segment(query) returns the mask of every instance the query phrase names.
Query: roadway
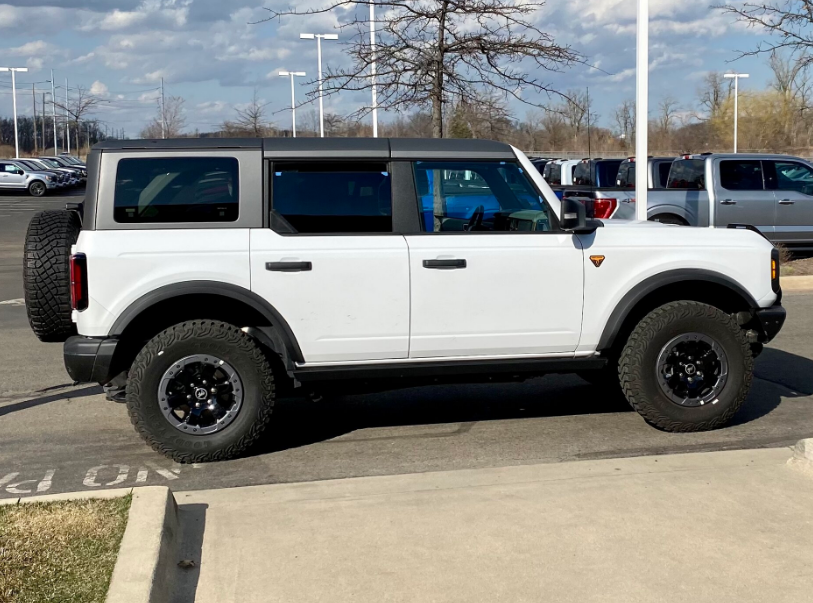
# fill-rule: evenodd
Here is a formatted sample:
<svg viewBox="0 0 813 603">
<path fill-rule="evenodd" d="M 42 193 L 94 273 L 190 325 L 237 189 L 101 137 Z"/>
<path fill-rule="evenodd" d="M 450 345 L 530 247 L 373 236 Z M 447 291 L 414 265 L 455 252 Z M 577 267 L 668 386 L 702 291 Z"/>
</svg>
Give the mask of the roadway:
<svg viewBox="0 0 813 603">
<path fill-rule="evenodd" d="M 28 221 L 37 209 L 62 207 L 68 199 L 63 195 L 40 199 L 0 193 L 0 483 L 0 498 L 33 494 L 163 483 L 181 490 L 501 466 L 698 451 L 786 446 L 813 433 L 813 295 L 787 295 L 788 325 L 758 360 L 753 392 L 731 426 L 713 432 L 693 434 L 669 434 L 650 427 L 621 400 L 613 399 L 574 376 L 550 376 L 516 384 L 432 386 L 379 394 L 326 398 L 320 401 L 292 399 L 278 401 L 273 423 L 260 444 L 245 457 L 227 462 L 188 466 L 177 465 L 148 449 L 131 427 L 124 405 L 106 401 L 98 386 L 72 386 L 62 364 L 61 345 L 39 343 L 27 325 L 21 278 L 23 240 Z"/>
</svg>

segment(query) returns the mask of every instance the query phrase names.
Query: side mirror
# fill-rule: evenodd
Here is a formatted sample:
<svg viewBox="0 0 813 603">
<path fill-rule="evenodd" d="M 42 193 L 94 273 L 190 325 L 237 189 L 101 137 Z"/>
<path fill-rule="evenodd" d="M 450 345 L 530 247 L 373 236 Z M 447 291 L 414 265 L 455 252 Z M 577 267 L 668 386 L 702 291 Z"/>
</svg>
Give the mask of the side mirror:
<svg viewBox="0 0 813 603">
<path fill-rule="evenodd" d="M 587 219 L 586 214 L 586 208 L 584 203 L 576 197 L 564 197 L 561 201 L 561 213 L 560 226 L 563 230 L 579 234 L 588 234 L 594 232 L 598 227 L 603 227 L 603 223 L 599 220 L 591 219 Z"/>
</svg>

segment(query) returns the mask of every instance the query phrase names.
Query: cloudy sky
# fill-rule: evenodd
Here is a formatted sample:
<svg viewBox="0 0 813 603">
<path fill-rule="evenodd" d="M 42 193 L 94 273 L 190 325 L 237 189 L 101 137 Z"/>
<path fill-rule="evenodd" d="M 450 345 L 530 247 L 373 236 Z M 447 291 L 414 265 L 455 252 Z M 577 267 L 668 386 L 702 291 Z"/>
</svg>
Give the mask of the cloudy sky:
<svg viewBox="0 0 813 603">
<path fill-rule="evenodd" d="M 66 76 L 70 87 L 83 86 L 105 100 L 93 115 L 111 127 L 124 128 L 127 135 L 134 137 L 155 112 L 160 81 L 163 76 L 167 95 L 184 97 L 188 129 L 206 131 L 233 117 L 235 108 L 250 100 L 255 85 L 279 126 L 289 126 L 290 85 L 276 73 L 282 68 L 316 73 L 316 43 L 298 40 L 299 31 L 332 32 L 346 14 L 286 18 L 279 22 L 249 25 L 268 14 L 262 7 L 323 6 L 322 0 L 65 0 L 15 0 L 4 4 L 0 1 L 0 66 L 28 66 L 29 72 L 18 76 L 19 113 L 32 114 L 31 84 L 45 92 L 52 68 L 62 97 Z M 695 108 L 698 84 L 707 71 L 735 69 L 752 73 L 748 87 L 763 87 L 769 78 L 764 59 L 750 58 L 728 63 L 737 57 L 737 50 L 754 48 L 761 34 L 743 28 L 708 6 L 711 0 L 651 0 L 651 96 L 653 105 L 666 94 L 674 96 L 687 111 Z M 614 107 L 635 94 L 635 0 L 549 0 L 533 19 L 544 30 L 553 34 L 558 42 L 570 44 L 599 69 L 577 67 L 560 74 L 544 74 L 544 80 L 559 90 L 589 86 L 603 125 L 609 125 Z M 348 94 L 326 99 L 326 110 L 347 114 L 367 101 L 367 95 Z M 347 60 L 340 42 L 324 42 L 323 61 L 337 66 Z M 0 115 L 11 115 L 10 76 L 0 73 Z M 524 115 L 526 107 L 513 106 L 518 115 Z M 296 90 L 303 99 L 305 86 Z"/>
</svg>

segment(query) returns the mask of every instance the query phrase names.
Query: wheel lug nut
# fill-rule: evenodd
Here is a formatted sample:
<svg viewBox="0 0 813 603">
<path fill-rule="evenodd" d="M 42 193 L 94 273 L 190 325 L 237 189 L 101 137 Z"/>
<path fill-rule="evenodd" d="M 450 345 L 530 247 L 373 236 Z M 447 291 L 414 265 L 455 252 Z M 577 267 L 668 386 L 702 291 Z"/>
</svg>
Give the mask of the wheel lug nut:
<svg viewBox="0 0 813 603">
<path fill-rule="evenodd" d="M 215 393 L 217 392 L 217 389 L 213 387 L 214 388 L 211 388 L 210 392 L 214 394 Z"/>
<path fill-rule="evenodd" d="M 207 381 L 205 380 L 203 380 L 202 383 L 203 385 L 207 385 Z"/>
<path fill-rule="evenodd" d="M 187 399 L 192 399 L 192 395 L 190 393 L 188 396 L 187 394 Z"/>
</svg>

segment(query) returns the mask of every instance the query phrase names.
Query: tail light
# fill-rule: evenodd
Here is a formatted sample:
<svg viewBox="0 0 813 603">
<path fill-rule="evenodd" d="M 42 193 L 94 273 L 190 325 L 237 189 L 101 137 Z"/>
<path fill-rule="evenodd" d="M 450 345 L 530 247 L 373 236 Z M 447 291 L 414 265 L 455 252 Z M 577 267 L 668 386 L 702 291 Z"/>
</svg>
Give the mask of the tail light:
<svg viewBox="0 0 813 603">
<path fill-rule="evenodd" d="M 607 219 L 611 217 L 617 208 L 618 203 L 617 199 L 609 198 L 604 198 L 600 199 L 595 199 L 593 205 L 593 213 L 595 218 L 602 219 Z"/>
<path fill-rule="evenodd" d="M 78 311 L 82 311 L 88 308 L 87 261 L 86 255 L 82 253 L 72 254 L 70 261 L 70 282 L 71 304 L 72 308 Z"/>
</svg>

